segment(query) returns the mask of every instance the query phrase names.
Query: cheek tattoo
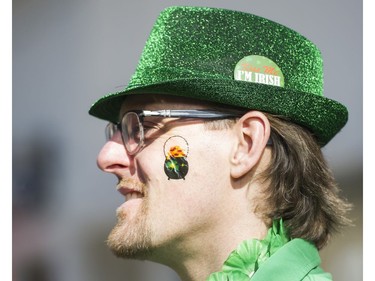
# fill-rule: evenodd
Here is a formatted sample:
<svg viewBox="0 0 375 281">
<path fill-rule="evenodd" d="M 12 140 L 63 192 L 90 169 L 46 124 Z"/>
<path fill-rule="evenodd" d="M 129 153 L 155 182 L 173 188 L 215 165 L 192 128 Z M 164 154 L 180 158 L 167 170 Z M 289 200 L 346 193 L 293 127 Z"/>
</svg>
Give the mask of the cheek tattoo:
<svg viewBox="0 0 375 281">
<path fill-rule="evenodd" d="M 189 167 L 188 166 L 187 158 L 189 151 L 189 145 L 186 139 L 181 136 L 175 135 L 167 139 L 163 146 L 165 158 L 164 166 L 164 170 L 168 178 L 168 180 L 173 179 L 181 179 L 185 180 L 185 176 L 187 175 Z M 166 147 L 170 147 L 168 151 L 166 151 Z"/>
</svg>

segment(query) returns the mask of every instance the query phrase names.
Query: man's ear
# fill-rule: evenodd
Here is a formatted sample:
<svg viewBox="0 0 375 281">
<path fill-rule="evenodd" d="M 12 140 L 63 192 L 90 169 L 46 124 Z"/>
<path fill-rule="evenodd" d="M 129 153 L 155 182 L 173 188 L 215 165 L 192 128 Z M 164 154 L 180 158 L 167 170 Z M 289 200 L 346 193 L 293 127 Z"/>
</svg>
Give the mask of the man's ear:
<svg viewBox="0 0 375 281">
<path fill-rule="evenodd" d="M 267 143 L 270 136 L 270 125 L 267 117 L 261 111 L 250 111 L 240 118 L 234 127 L 237 142 L 235 147 L 231 156 L 231 176 L 234 178 L 240 178 L 249 172 L 260 160 Z"/>
</svg>

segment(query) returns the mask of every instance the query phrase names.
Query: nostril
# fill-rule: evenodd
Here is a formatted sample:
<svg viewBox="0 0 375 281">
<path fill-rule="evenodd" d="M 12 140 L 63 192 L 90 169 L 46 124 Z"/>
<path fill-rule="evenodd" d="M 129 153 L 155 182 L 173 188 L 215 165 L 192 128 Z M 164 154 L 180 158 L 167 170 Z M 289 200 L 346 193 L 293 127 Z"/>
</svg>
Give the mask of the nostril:
<svg viewBox="0 0 375 281">
<path fill-rule="evenodd" d="M 119 164 L 114 164 L 107 166 L 105 169 L 106 171 L 111 172 L 113 170 L 119 169 L 123 169 L 127 167 L 128 166 L 126 166 Z"/>
</svg>

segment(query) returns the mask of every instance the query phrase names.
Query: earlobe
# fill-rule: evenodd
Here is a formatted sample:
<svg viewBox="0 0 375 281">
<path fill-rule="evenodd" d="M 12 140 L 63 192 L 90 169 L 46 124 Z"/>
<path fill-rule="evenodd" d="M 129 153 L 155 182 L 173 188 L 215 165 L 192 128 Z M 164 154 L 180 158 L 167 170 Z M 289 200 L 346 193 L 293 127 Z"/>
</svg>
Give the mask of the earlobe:
<svg viewBox="0 0 375 281">
<path fill-rule="evenodd" d="M 270 135 L 270 125 L 268 119 L 262 112 L 256 111 L 250 111 L 239 120 L 234 128 L 236 138 L 236 142 L 231 159 L 231 176 L 234 178 L 239 178 L 245 175 L 255 167 L 260 161 Z"/>
</svg>

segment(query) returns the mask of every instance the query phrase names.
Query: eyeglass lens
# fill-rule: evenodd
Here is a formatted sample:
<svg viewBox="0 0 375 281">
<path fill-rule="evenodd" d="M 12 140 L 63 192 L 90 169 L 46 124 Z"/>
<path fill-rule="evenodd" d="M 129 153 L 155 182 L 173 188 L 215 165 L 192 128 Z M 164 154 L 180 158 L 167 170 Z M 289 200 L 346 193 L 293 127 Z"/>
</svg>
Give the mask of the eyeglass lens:
<svg viewBox="0 0 375 281">
<path fill-rule="evenodd" d="M 106 141 L 109 141 L 114 135 L 117 132 L 118 128 L 117 130 L 117 125 L 112 123 L 108 123 L 106 127 L 105 128 L 105 133 Z"/>
<path fill-rule="evenodd" d="M 137 114 L 133 112 L 129 112 L 123 116 L 123 119 L 121 123 L 122 129 L 122 135 L 124 143 L 126 148 L 129 153 L 134 153 L 143 142 L 143 128 L 139 118 Z"/>
</svg>

